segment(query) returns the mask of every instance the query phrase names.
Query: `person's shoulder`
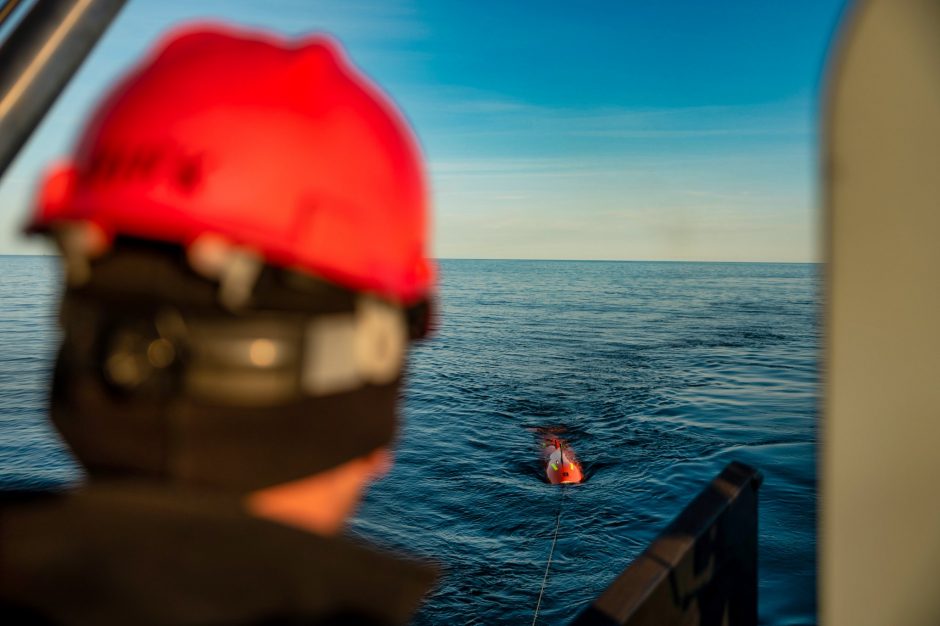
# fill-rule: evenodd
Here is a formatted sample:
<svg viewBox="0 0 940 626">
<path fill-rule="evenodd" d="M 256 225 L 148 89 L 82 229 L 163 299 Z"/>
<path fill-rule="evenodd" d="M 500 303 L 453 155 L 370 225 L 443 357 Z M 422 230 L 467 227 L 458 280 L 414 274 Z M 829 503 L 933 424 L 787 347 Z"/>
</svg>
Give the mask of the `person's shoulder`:
<svg viewBox="0 0 940 626">
<path fill-rule="evenodd" d="M 0 624 L 43 624 L 90 623 L 116 625 L 139 623 L 190 624 L 196 612 L 201 623 L 217 626 L 341 626 L 347 624 L 374 626 L 407 623 L 437 575 L 434 567 L 342 537 L 322 537 L 247 515 L 239 500 L 220 494 L 126 482 L 112 485 L 97 484 L 59 495 L 23 494 L 9 499 L 18 503 L 0 509 L 0 602 L 16 602 L 43 614 L 13 613 L 19 621 L 7 618 L 6 607 L 0 604 Z"/>
<path fill-rule="evenodd" d="M 229 624 L 219 626 L 393 626 L 390 622 L 380 621 L 371 616 L 361 613 L 343 612 L 325 616 L 313 617 L 306 615 L 284 615 L 271 617 L 259 620 Z M 0 622 L 6 626 L 58 626 L 55 622 L 31 608 L 7 602 L 0 601 Z"/>
</svg>

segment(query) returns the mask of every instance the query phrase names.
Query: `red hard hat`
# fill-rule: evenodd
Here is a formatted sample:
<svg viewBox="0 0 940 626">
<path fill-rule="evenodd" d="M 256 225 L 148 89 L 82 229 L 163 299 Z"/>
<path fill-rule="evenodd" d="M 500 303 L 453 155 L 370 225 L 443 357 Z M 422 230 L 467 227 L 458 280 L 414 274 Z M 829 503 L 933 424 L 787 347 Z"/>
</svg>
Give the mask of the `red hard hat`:
<svg viewBox="0 0 940 626">
<path fill-rule="evenodd" d="M 335 42 L 319 36 L 290 42 L 265 34 L 240 32 L 214 25 L 193 27 L 173 33 L 116 87 L 100 106 L 79 141 L 74 162 L 49 174 L 42 189 L 32 229 L 43 230 L 74 222 L 92 222 L 108 237 L 124 235 L 188 245 L 207 233 L 256 252 L 272 265 L 303 270 L 353 289 L 370 291 L 407 304 L 422 299 L 432 286 L 434 269 L 427 257 L 427 192 L 418 146 L 405 121 L 386 97 L 346 59 Z"/>
</svg>

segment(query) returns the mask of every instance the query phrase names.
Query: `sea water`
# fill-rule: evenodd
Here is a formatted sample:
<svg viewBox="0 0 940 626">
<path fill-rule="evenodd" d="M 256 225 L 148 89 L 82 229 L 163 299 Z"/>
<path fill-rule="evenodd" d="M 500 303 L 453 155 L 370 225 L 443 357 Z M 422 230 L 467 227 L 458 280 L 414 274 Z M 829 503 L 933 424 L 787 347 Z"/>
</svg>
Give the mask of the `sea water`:
<svg viewBox="0 0 940 626">
<path fill-rule="evenodd" d="M 432 337 L 411 352 L 403 423 L 393 471 L 371 489 L 350 531 L 387 546 L 433 558 L 445 575 L 416 618 L 415 624 L 531 624 L 549 552 L 562 488 L 545 483 L 537 442 L 540 429 L 560 430 L 584 463 L 586 482 L 566 489 L 558 537 L 538 623 L 562 625 L 578 614 L 731 459 L 760 468 L 766 479 L 760 491 L 759 562 L 761 623 L 779 625 L 815 624 L 815 527 L 819 325 L 819 265 L 806 264 L 445 260 L 440 263 L 439 325 Z M 44 421 L 45 397 L 57 337 L 54 296 L 59 275 L 53 257 L 0 257 L 0 481 L 5 486 L 31 487 L 75 481 L 78 471 Z"/>
</svg>

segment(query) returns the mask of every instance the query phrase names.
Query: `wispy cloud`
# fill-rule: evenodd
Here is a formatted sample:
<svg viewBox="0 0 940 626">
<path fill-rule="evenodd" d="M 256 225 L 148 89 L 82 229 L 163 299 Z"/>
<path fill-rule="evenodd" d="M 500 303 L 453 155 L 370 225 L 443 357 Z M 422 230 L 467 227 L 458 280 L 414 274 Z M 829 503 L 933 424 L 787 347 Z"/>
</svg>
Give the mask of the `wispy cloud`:
<svg viewBox="0 0 940 626">
<path fill-rule="evenodd" d="M 405 99 L 415 118 L 435 130 L 435 138 L 448 137 L 498 144 L 500 139 L 514 143 L 545 137 L 583 138 L 594 143 L 628 139 L 662 139 L 805 138 L 813 132 L 811 101 L 802 98 L 758 105 L 712 106 L 665 108 L 570 108 L 539 105 L 478 91 L 451 87 L 432 91 L 410 92 Z"/>
<path fill-rule="evenodd" d="M 0 190 L 0 252 L 17 247 L 16 225 L 23 221 L 32 187 L 43 163 L 64 152 L 81 119 L 106 84 L 140 53 L 159 31 L 181 18 L 220 17 L 297 35 L 314 31 L 329 31 L 344 43 L 353 59 L 389 91 L 415 125 L 428 159 L 436 210 L 438 253 L 444 256 L 648 258 L 685 258 L 723 255 L 727 258 L 782 259 L 812 258 L 815 239 L 813 164 L 814 104 L 804 96 L 757 104 L 715 105 L 704 99 L 694 106 L 630 106 L 630 98 L 548 98 L 524 87 L 530 83 L 522 76 L 518 85 L 485 80 L 486 62 L 467 72 L 467 63 L 436 65 L 442 53 L 478 60 L 487 50 L 455 48 L 452 39 L 442 40 L 435 21 L 448 11 L 429 11 L 412 0 L 278 0 L 276 8 L 252 0 L 169 0 L 159 3 L 131 2 L 97 49 Z"/>
</svg>

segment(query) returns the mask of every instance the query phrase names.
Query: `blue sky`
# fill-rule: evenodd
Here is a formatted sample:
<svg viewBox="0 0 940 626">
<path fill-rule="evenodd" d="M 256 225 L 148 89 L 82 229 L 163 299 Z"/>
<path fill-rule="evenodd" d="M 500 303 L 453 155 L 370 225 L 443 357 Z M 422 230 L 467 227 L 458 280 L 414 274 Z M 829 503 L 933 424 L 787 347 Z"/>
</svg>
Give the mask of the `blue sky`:
<svg viewBox="0 0 940 626">
<path fill-rule="evenodd" d="M 45 249 L 18 236 L 42 164 L 67 153 L 83 120 L 102 90 L 144 51 L 160 32 L 186 18 L 216 18 L 297 35 L 324 30 L 341 39 L 352 59 L 389 92 L 413 122 L 429 163 L 435 205 L 434 254 L 446 258 L 523 258 L 768 261 L 815 261 L 819 259 L 815 164 L 818 99 L 829 44 L 845 0 L 616 2 L 470 2 L 357 0 L 131 0 L 0 185 L 0 253 L 38 252 Z"/>
</svg>

